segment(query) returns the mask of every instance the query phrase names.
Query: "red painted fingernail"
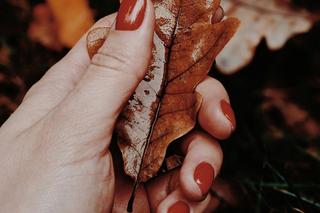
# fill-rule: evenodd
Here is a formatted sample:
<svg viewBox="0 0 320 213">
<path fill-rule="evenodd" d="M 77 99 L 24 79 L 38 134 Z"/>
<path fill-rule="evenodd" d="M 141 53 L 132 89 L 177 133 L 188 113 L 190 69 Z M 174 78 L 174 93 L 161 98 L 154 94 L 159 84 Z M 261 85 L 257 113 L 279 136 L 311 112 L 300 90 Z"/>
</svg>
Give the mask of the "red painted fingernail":
<svg viewBox="0 0 320 213">
<path fill-rule="evenodd" d="M 194 179 L 195 181 L 198 185 L 203 195 L 207 194 L 213 182 L 214 176 L 214 170 L 212 166 L 209 163 L 205 162 L 201 162 L 196 168 L 194 174 Z"/>
<path fill-rule="evenodd" d="M 190 208 L 186 203 L 182 201 L 179 201 L 177 202 L 169 208 L 168 213 L 188 213 L 190 212 Z"/>
<path fill-rule="evenodd" d="M 227 119 L 230 121 L 232 129 L 232 131 L 234 131 L 236 127 L 236 122 L 234 113 L 230 105 L 227 101 L 223 100 L 221 100 L 221 107 L 222 111 Z"/>
<path fill-rule="evenodd" d="M 116 21 L 116 29 L 119 30 L 135 30 L 139 28 L 142 23 L 143 20 L 145 15 L 146 5 L 146 1 L 148 0 L 124 0 L 121 4 L 118 13 Z"/>
</svg>

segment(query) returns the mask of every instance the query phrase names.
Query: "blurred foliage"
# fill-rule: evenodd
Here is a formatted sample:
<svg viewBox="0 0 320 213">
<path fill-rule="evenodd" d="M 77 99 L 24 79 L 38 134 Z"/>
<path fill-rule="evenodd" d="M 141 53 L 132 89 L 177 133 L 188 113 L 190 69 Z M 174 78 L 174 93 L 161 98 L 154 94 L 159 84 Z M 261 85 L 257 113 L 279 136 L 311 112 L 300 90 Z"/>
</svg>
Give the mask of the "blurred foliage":
<svg viewBox="0 0 320 213">
<path fill-rule="evenodd" d="M 320 212 L 320 164 L 319 160 L 320 142 L 319 133 L 315 136 L 311 136 L 306 132 L 301 132 L 299 126 L 288 126 L 282 112 L 276 107 L 263 111 L 263 105 L 267 101 L 263 92 L 268 88 L 272 88 L 278 91 L 286 91 L 286 101 L 294 103 L 316 121 L 319 127 L 320 115 L 320 39 L 320 22 L 309 33 L 297 36 L 289 41 L 282 50 L 275 52 L 269 51 L 265 42 L 260 44 L 253 62 L 237 74 L 230 76 L 223 76 L 213 72 L 213 75 L 225 85 L 229 94 L 238 119 L 238 129 L 231 139 L 222 144 L 225 155 L 225 162 L 223 167 L 222 176 L 238 183 L 244 192 L 244 204 L 245 212 L 299 212 L 297 208 L 304 212 Z M 316 155 L 310 155 L 310 150 L 314 151 Z"/>
<path fill-rule="evenodd" d="M 241 206 L 233 208 L 221 209 L 221 212 L 314 212 L 320 212 L 320 133 L 317 129 L 320 125 L 320 23 L 317 23 L 309 33 L 297 36 L 287 42 L 284 48 L 275 52 L 268 50 L 265 42 L 260 43 L 253 62 L 238 73 L 228 76 L 220 75 L 214 67 L 211 74 L 223 83 L 229 92 L 232 104 L 237 116 L 238 128 L 234 135 L 227 141 L 222 142 L 225 158 L 221 176 L 226 179 L 235 183 L 240 187 Z M 60 51 L 47 49 L 38 43 L 30 41 L 26 33 L 32 16 L 32 7 L 44 1 L 2 0 L 0 6 L 0 123 L 4 122 L 21 101 L 23 96 L 30 86 L 40 79 L 48 68 L 66 54 L 67 49 Z M 97 19 L 117 10 L 119 3 L 114 0 L 91 0 L 90 5 L 94 11 Z M 318 10 L 320 6 L 319 1 L 305 0 L 293 0 L 297 5 L 313 10 Z M 278 95 L 282 97 L 288 108 L 294 106 L 297 113 L 286 114 L 276 101 L 271 98 Z M 12 2 L 25 2 L 25 4 L 13 4 Z M 300 120 L 299 114 L 303 115 Z"/>
</svg>

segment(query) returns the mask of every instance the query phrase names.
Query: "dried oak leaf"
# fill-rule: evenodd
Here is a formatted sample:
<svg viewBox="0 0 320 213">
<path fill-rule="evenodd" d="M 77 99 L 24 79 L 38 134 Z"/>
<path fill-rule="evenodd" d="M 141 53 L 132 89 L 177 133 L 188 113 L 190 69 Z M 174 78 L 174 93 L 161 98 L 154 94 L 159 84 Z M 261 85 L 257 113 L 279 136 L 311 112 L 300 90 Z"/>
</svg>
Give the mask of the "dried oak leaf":
<svg viewBox="0 0 320 213">
<path fill-rule="evenodd" d="M 186 134 L 195 126 L 197 113 L 201 103 L 201 96 L 194 91 L 195 87 L 206 77 L 217 55 L 234 34 L 239 24 L 238 19 L 230 18 L 220 22 L 223 16 L 219 0 L 154 0 L 156 19 L 153 54 L 147 74 L 138 87 L 121 114 L 117 123 L 118 142 L 123 158 L 125 172 L 137 182 L 144 182 L 156 175 L 162 164 L 169 144 L 176 139 Z M 105 39 L 108 30 L 99 28 L 92 31 L 87 37 L 89 54 L 93 57 Z"/>
<path fill-rule="evenodd" d="M 222 0 L 222 5 L 226 12 L 226 15 L 235 16 L 241 20 L 241 25 L 236 35 L 232 40 L 217 57 L 217 66 L 220 71 L 226 74 L 234 73 L 250 63 L 254 55 L 257 46 L 263 38 L 266 38 L 267 45 L 270 49 L 275 50 L 280 49 L 286 42 L 289 38 L 298 33 L 303 33 L 309 31 L 315 21 L 319 19 L 319 14 L 309 12 L 305 10 L 296 8 L 287 0 Z"/>
</svg>

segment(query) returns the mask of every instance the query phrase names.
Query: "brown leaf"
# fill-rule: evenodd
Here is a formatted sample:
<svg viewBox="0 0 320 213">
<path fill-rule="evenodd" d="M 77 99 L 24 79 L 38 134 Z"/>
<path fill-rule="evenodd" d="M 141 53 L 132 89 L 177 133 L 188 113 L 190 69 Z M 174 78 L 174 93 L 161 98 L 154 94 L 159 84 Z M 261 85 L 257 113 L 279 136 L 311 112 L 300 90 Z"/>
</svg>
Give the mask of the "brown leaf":
<svg viewBox="0 0 320 213">
<path fill-rule="evenodd" d="M 103 44 L 107 37 L 110 30 L 110 28 L 108 27 L 105 27 L 101 28 L 96 28 L 90 31 L 87 36 L 87 48 L 90 59 L 91 58 L 95 55 L 97 51 Z"/>
<path fill-rule="evenodd" d="M 33 12 L 33 17 L 32 21 L 29 26 L 28 31 L 28 35 L 31 40 L 41 43 L 44 46 L 50 49 L 57 50 L 58 50 L 62 49 L 62 45 L 59 40 L 58 38 L 57 29 L 57 25 L 52 15 L 52 11 L 51 10 L 47 4 L 39 4 L 34 7 Z"/>
<path fill-rule="evenodd" d="M 313 14 L 305 10 L 294 8 L 288 0 L 222 0 L 222 4 L 227 16 L 234 16 L 240 19 L 241 25 L 237 34 L 220 54 L 217 58 L 217 65 L 220 71 L 226 74 L 230 74 L 239 70 L 248 64 L 252 60 L 257 46 L 264 37 L 270 49 L 275 50 L 280 49 L 286 42 L 290 38 L 298 33 L 303 33 L 309 31 L 315 21 L 319 19 L 319 14 Z"/>
<path fill-rule="evenodd" d="M 300 107 L 295 103 L 289 100 L 288 99 L 288 95 L 286 91 L 282 89 L 269 87 L 269 88 L 264 89 L 263 93 L 266 100 L 264 102 L 262 106 L 262 111 L 267 111 L 271 109 L 277 109 L 282 116 L 284 122 L 291 131 L 302 136 L 302 137 L 306 138 L 310 140 L 314 140 L 320 136 L 320 124 L 311 116 L 309 112 L 305 110 Z M 272 130 L 274 136 L 278 136 L 278 138 L 284 137 L 283 133 L 278 129 L 270 125 L 273 131 Z"/>
<path fill-rule="evenodd" d="M 46 0 L 51 9 L 54 17 L 58 25 L 58 33 L 59 39 L 64 46 L 68 47 L 72 47 L 91 26 L 94 22 L 93 14 L 90 8 L 87 0 Z"/>
<path fill-rule="evenodd" d="M 148 71 L 144 79 L 140 84 L 124 109 L 117 123 L 118 143 L 123 156 L 125 172 L 137 182 L 144 182 L 156 175 L 163 162 L 168 145 L 176 139 L 184 135 L 192 129 L 196 122 L 196 116 L 201 103 L 201 97 L 194 90 L 198 83 L 204 79 L 209 71 L 216 56 L 233 35 L 239 23 L 237 19 L 231 18 L 221 21 L 223 14 L 220 6 L 220 1 L 198 0 L 154 0 L 156 19 L 156 26 L 154 38 L 153 58 L 150 63 Z M 101 45 L 106 36 L 95 33 L 90 33 L 88 38 L 88 51 L 91 56 L 98 51 L 99 46 L 94 44 Z"/>
<path fill-rule="evenodd" d="M 175 155 L 170 156 L 165 159 L 166 170 L 168 171 L 172 170 L 181 166 L 184 159 L 182 156 L 178 155 L 175 154 Z"/>
</svg>

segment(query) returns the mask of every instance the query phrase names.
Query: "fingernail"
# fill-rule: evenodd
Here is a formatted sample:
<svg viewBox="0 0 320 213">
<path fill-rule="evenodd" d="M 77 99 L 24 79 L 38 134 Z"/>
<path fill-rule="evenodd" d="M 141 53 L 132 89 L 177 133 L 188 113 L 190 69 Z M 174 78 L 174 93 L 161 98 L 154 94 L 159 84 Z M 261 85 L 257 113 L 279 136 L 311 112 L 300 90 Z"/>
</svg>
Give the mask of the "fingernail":
<svg viewBox="0 0 320 213">
<path fill-rule="evenodd" d="M 179 201 L 177 202 L 169 208 L 168 213 L 188 213 L 190 212 L 190 208 L 186 203 L 182 201 Z"/>
<path fill-rule="evenodd" d="M 146 5 L 146 1 L 148 0 L 124 0 L 121 4 L 118 13 L 116 21 L 116 30 L 135 30 L 139 28 L 143 21 L 145 15 Z"/>
<path fill-rule="evenodd" d="M 222 7 L 220 5 L 219 7 L 213 14 L 211 21 L 212 24 L 218 23 L 219 22 L 223 19 L 224 15 L 224 11 Z"/>
<path fill-rule="evenodd" d="M 236 127 L 236 122 L 234 113 L 230 105 L 227 101 L 223 100 L 221 100 L 221 107 L 222 111 L 227 119 L 230 121 L 231 125 L 232 131 L 234 131 Z"/>
<path fill-rule="evenodd" d="M 201 162 L 196 168 L 194 174 L 194 179 L 195 181 L 198 185 L 203 195 L 207 194 L 213 182 L 214 176 L 214 170 L 212 166 L 209 163 L 205 162 Z"/>
</svg>

